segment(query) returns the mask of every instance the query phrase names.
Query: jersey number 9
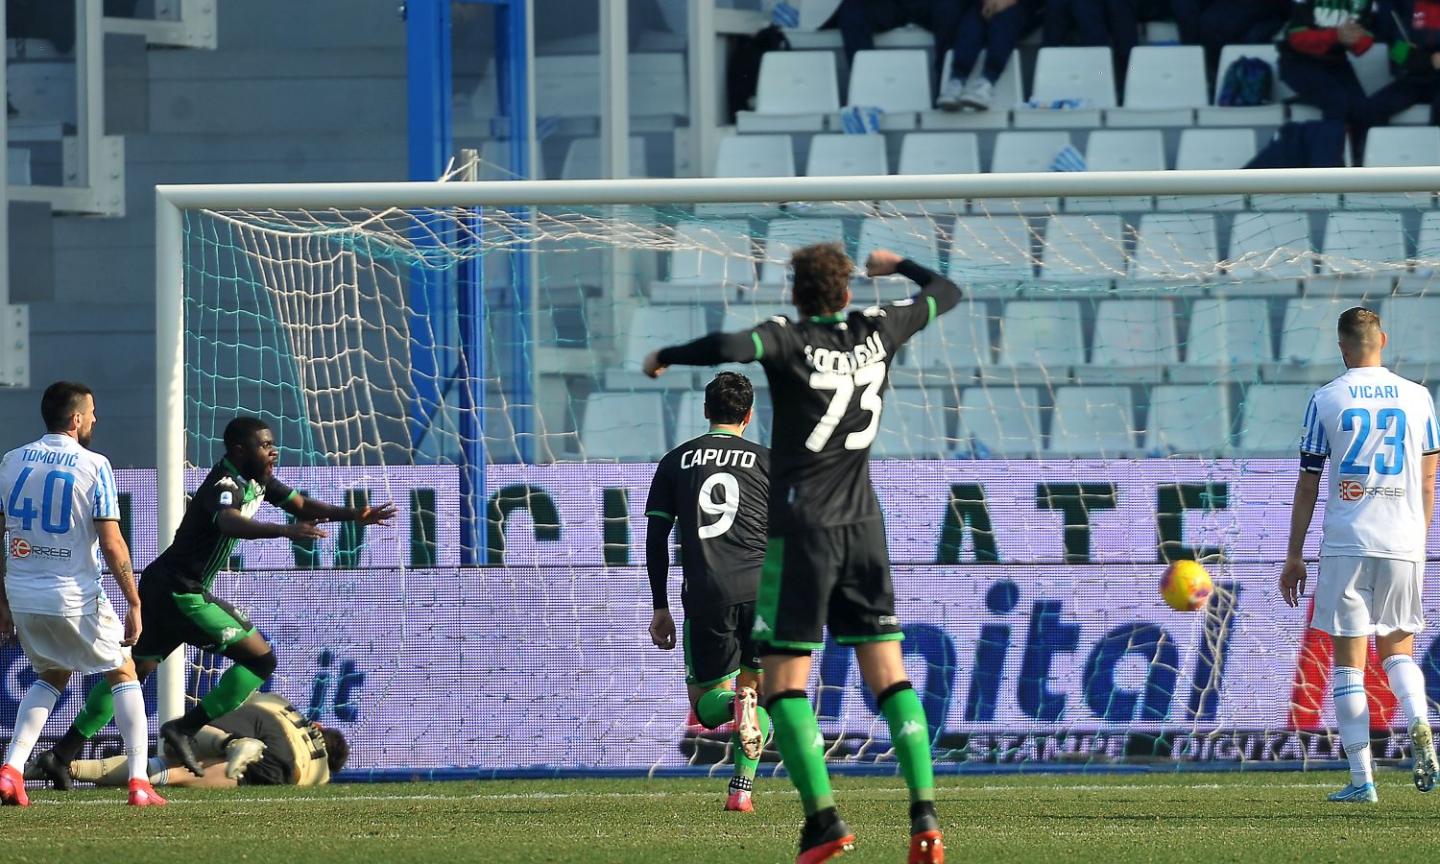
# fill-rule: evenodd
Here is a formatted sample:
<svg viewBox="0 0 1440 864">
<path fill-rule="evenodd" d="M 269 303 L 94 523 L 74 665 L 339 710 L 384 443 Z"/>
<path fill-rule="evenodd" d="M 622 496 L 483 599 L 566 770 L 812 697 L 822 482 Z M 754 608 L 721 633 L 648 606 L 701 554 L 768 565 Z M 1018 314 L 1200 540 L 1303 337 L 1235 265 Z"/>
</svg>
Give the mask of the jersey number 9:
<svg viewBox="0 0 1440 864">
<path fill-rule="evenodd" d="M 728 473 L 718 473 L 706 478 L 699 491 L 699 508 L 706 516 L 719 516 L 716 521 L 698 528 L 699 539 L 708 539 L 723 535 L 732 527 L 739 509 L 740 497 L 739 483 L 733 475 Z M 716 501 L 714 496 L 717 486 L 723 493 L 723 500 Z"/>
</svg>

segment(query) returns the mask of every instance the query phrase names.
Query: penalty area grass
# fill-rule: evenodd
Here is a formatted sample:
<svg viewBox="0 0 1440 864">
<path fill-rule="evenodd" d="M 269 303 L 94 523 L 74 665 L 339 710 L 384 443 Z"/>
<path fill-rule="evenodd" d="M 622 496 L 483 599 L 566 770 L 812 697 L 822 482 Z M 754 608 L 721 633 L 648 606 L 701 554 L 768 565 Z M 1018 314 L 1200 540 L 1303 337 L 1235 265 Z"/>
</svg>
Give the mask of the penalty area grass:
<svg viewBox="0 0 1440 864">
<path fill-rule="evenodd" d="M 134 810 L 124 806 L 122 790 L 33 791 L 31 809 L 0 808 L 0 848 L 5 862 L 103 861 L 113 863 L 278 861 L 359 864 L 363 862 L 662 862 L 726 864 L 793 861 L 800 822 L 799 800 L 785 778 L 763 776 L 757 781 L 754 814 L 723 813 L 726 779 L 604 779 L 337 785 L 319 788 L 244 788 L 230 791 L 163 789 L 173 803 L 166 808 Z M 1433 840 L 1440 839 L 1440 793 L 1421 795 L 1410 785 L 1408 772 L 1385 770 L 1378 775 L 1379 806 L 1329 804 L 1324 795 L 1346 783 L 1345 772 L 1275 773 L 975 776 L 937 778 L 938 803 L 951 861 L 1200 862 L 1326 861 L 1379 856 L 1388 862 L 1433 860 Z M 842 859 L 849 864 L 905 861 L 908 800 L 899 777 L 838 777 L 833 783 L 843 816 L 859 836 L 856 850 Z"/>
</svg>

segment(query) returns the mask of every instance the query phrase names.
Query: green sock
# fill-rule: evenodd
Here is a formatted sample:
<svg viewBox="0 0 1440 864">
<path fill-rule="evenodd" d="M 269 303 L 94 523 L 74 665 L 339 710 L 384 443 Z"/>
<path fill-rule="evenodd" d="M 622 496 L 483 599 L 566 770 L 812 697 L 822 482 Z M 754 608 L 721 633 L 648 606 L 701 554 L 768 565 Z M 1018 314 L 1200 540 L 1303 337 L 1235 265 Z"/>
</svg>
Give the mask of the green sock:
<svg viewBox="0 0 1440 864">
<path fill-rule="evenodd" d="M 696 714 L 702 724 L 709 728 L 715 728 L 733 719 L 733 703 L 735 696 L 734 691 L 718 687 L 707 691 L 697 700 L 696 709 Z"/>
<path fill-rule="evenodd" d="M 835 805 L 824 757 L 824 746 L 813 709 L 804 696 L 790 696 L 771 700 L 769 708 L 775 731 L 775 740 L 787 772 L 800 795 L 807 816 Z"/>
<path fill-rule="evenodd" d="M 109 683 L 101 679 L 90 689 L 83 707 L 72 724 L 73 728 L 86 739 L 92 738 L 109 723 L 114 713 L 112 692 Z"/>
<path fill-rule="evenodd" d="M 908 684 L 902 689 L 894 690 L 881 703 L 880 707 L 889 727 L 893 744 L 912 802 L 933 801 L 935 797 L 932 755 L 927 720 L 918 696 Z"/>
<path fill-rule="evenodd" d="M 738 733 L 734 736 L 733 743 L 735 770 L 735 776 L 753 780 L 759 765 L 759 759 L 749 759 L 741 749 Z M 762 744 L 769 737 L 771 726 L 769 713 L 762 707 L 757 709 L 758 723 L 760 727 Z"/>
<path fill-rule="evenodd" d="M 240 707 L 250 695 L 252 695 L 265 681 L 249 669 L 239 664 L 233 664 L 225 672 L 213 688 L 201 699 L 200 704 L 210 719 L 218 718 Z"/>
</svg>

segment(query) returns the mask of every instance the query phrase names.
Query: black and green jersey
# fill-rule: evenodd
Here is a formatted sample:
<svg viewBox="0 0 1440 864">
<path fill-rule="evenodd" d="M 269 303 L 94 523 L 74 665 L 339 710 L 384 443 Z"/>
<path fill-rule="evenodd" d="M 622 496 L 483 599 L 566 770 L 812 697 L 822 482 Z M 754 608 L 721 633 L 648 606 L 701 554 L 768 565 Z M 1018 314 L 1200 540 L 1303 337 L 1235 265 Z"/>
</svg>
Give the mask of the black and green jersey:
<svg viewBox="0 0 1440 864">
<path fill-rule="evenodd" d="M 765 447 L 732 434 L 711 432 L 686 442 L 668 453 L 658 465 L 647 497 L 646 512 L 649 517 L 673 521 L 678 525 L 683 576 L 682 603 L 688 614 L 702 608 L 716 609 L 754 600 L 766 549 L 770 454 Z"/>
<path fill-rule="evenodd" d="M 245 479 L 228 459 L 222 459 L 213 468 L 188 502 L 184 516 L 172 542 L 145 571 L 145 578 L 165 578 L 194 583 L 207 590 L 217 572 L 227 564 L 237 539 L 223 534 L 216 523 L 218 515 L 225 510 L 234 510 L 252 518 L 263 501 L 279 506 L 297 494 L 272 475 L 262 482 Z"/>
</svg>

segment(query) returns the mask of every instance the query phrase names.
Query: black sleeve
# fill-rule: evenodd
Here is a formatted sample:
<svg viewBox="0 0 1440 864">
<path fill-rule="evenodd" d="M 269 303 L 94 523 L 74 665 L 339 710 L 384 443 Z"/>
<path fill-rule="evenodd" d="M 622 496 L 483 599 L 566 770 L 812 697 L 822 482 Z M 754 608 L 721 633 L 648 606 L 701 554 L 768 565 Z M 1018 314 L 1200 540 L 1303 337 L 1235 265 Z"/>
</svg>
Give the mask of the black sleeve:
<svg viewBox="0 0 1440 864">
<path fill-rule="evenodd" d="M 921 290 L 910 298 L 882 307 L 892 336 L 898 345 L 907 341 L 937 317 L 954 308 L 961 298 L 962 294 L 958 286 L 950 280 L 907 258 L 899 264 L 896 271 L 919 285 Z"/>
<path fill-rule="evenodd" d="M 294 496 L 296 492 L 279 480 L 272 474 L 266 482 L 264 489 L 264 497 L 267 502 L 278 507 Z"/>
<path fill-rule="evenodd" d="M 668 609 L 668 577 L 670 562 L 670 538 L 673 521 L 651 514 L 648 520 L 646 544 L 646 564 L 652 598 L 653 609 Z"/>
<path fill-rule="evenodd" d="M 661 365 L 707 366 L 736 362 L 742 363 L 757 360 L 761 350 L 759 341 L 753 330 L 734 333 L 710 333 L 686 344 L 664 348 L 657 353 Z"/>
</svg>

